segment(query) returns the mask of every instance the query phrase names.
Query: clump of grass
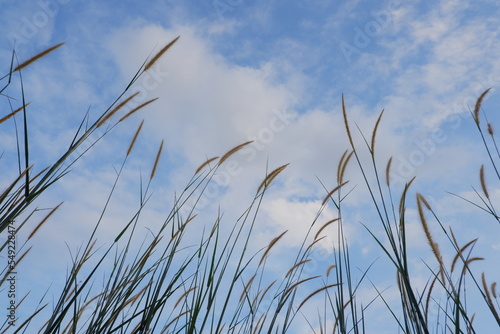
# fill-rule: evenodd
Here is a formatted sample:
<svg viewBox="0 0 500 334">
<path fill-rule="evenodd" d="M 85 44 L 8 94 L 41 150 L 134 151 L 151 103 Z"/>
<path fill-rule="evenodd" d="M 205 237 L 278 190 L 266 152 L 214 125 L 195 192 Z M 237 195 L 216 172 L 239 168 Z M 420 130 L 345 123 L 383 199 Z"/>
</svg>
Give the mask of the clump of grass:
<svg viewBox="0 0 500 334">
<path fill-rule="evenodd" d="M 124 120 L 132 114 L 152 103 L 155 99 L 149 100 L 133 109 L 101 133 L 94 142 L 88 143 L 92 135 L 115 114 L 124 108 L 139 92 L 134 93 L 119 103 L 118 102 L 129 90 L 146 68 L 144 64 L 111 105 L 89 126 L 85 127 L 88 120 L 88 113 L 83 119 L 74 137 L 67 150 L 49 166 L 43 170 L 37 177 L 32 178 L 30 174 L 31 167 L 29 142 L 28 119 L 26 110 L 29 105 L 24 98 L 24 89 L 21 72 L 43 57 L 49 54 L 63 45 L 65 43 L 60 43 L 43 51 L 14 67 L 14 62 L 17 53 L 12 52 L 12 59 L 9 72 L 0 79 L 1 80 L 8 80 L 0 91 L 1 94 L 10 86 L 12 77 L 15 73 L 19 74 L 22 105 L 1 118 L 0 124 L 14 117 L 23 110 L 23 126 L 22 145 L 18 145 L 18 153 L 19 177 L 12 181 L 0 197 L 0 234 L 12 222 L 31 205 L 34 200 L 69 172 L 73 164 L 78 160 L 94 145 L 114 128 L 116 124 Z M 165 49 L 148 62 L 150 68 L 165 52 L 169 48 Z M 81 154 L 76 154 L 77 149 L 82 147 L 85 142 L 88 146 Z M 171 46 L 178 38 L 169 44 Z M 24 163 L 24 169 L 20 168 Z"/>
<path fill-rule="evenodd" d="M 268 333 L 292 331 L 297 318 L 304 317 L 312 332 L 365 333 L 370 331 L 369 307 L 377 300 L 387 306 L 386 316 L 403 333 L 436 333 L 433 325 L 438 324 L 437 332 L 475 333 L 474 314 L 470 312 L 467 301 L 472 291 L 480 295 L 495 324 L 500 327 L 496 282 L 490 282 L 483 273 L 479 279 L 473 268 L 478 261 L 487 260 L 472 253 L 477 239 L 464 242 L 458 241 L 451 227 L 446 228 L 423 194 L 416 192 L 416 207 L 424 234 L 430 249 L 431 261 L 424 263 L 430 274 L 424 288 L 417 288 L 412 272 L 413 256 L 408 248 L 407 207 L 412 179 L 401 189 L 395 189 L 390 180 L 392 156 L 385 166 L 385 172 L 379 173 L 376 152 L 376 138 L 382 125 L 383 109 L 376 121 L 368 141 L 361 132 L 369 159 L 369 166 L 362 163 L 363 150 L 356 146 L 343 94 L 341 104 L 349 147 L 341 156 L 331 186 L 324 185 L 325 197 L 318 201 L 318 211 L 298 247 L 286 255 L 292 263 L 281 273 L 269 275 L 269 268 L 273 254 L 287 236 L 287 231 L 269 238 L 266 246 L 255 252 L 250 252 L 263 200 L 273 183 L 290 164 L 280 165 L 264 176 L 248 206 L 236 219 L 226 222 L 220 211 L 215 214 L 197 207 L 220 167 L 252 141 L 235 146 L 220 157 L 208 158 L 198 167 L 182 192 L 175 197 L 174 203 L 162 223 L 141 242 L 137 241 L 137 231 L 146 210 L 164 146 L 162 141 L 154 158 L 149 178 L 141 182 L 140 197 L 135 214 L 126 222 L 108 247 L 97 247 L 98 231 L 128 160 L 132 153 L 144 124 L 144 119 L 133 135 L 99 218 L 92 232 L 75 255 L 63 286 L 57 288 L 57 296 L 49 309 L 43 302 L 31 314 L 16 325 L 16 332 L 29 331 L 34 319 L 43 319 L 39 333 Z M 115 122 L 110 121 L 139 93 L 127 95 L 137 78 L 152 67 L 177 40 L 178 36 L 143 65 L 115 101 L 88 126 L 88 114 L 82 121 L 68 149 L 54 163 L 31 177 L 34 167 L 29 164 L 29 154 L 19 154 L 19 173 L 0 195 L 0 231 L 23 213 L 38 196 L 68 173 L 71 165 L 85 154 L 75 152 L 97 129 L 110 122 L 101 138 L 128 117 L 156 100 L 152 99 L 127 112 Z M 397 305 L 387 299 L 382 288 L 369 281 L 369 273 L 373 265 L 355 270 L 346 228 L 351 222 L 347 219 L 345 201 L 353 188 L 345 173 L 353 162 L 357 164 L 376 213 L 377 226 L 362 224 L 390 263 L 384 270 L 394 277 L 399 296 Z M 479 97 L 471 114 L 479 130 L 495 172 L 498 152 L 491 124 L 486 125 L 492 143 L 486 142 L 480 124 L 480 109 L 487 90 Z M 307 265 L 316 264 L 315 254 L 333 229 L 336 237 L 327 267 L 315 272 L 307 270 Z M 480 166 L 479 179 L 482 190 L 482 209 L 498 218 L 487 187 L 484 164 Z M 60 207 L 62 203 L 50 210 L 34 228 L 21 248 L 17 264 L 32 251 L 27 243 Z M 1 118 L 0 125 L 23 111 L 24 150 L 29 150 L 25 98 L 21 106 Z M 15 67 L 11 64 L 5 89 L 9 86 L 11 76 L 62 45 L 57 44 Z M 455 251 L 448 267 L 437 242 L 436 229 Z M 335 218 L 323 222 L 322 212 L 330 205 L 334 206 Z M 314 301 L 319 319 L 307 317 L 305 307 Z M 377 292 L 376 298 L 367 300 L 359 291 L 367 286 Z M 14 268 L 6 267 L 2 272 L 1 286 Z M 38 209 L 34 209 L 20 225 L 18 230 L 30 221 Z M 5 332 L 13 329 L 5 322 L 0 328 Z M 393 199 L 394 190 L 399 191 L 399 198 Z M 440 311 L 431 316 L 432 306 Z M 111 268 L 103 265 L 111 259 Z M 98 277 L 103 277 L 101 286 L 97 283 Z"/>
</svg>

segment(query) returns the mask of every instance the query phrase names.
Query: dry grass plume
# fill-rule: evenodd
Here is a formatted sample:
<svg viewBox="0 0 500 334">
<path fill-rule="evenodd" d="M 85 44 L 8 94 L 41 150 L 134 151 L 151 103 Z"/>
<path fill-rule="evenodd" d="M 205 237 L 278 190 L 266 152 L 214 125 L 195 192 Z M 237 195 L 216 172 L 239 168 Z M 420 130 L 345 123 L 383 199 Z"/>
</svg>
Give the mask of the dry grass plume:
<svg viewBox="0 0 500 334">
<path fill-rule="evenodd" d="M 49 48 L 30 58 L 22 63 L 16 67 L 13 71 L 14 72 L 18 71 L 22 69 L 41 58 L 50 53 L 64 44 L 66 43 L 60 43 L 56 45 Z"/>
<path fill-rule="evenodd" d="M 99 127 L 101 126 L 110 118 L 124 106 L 131 100 L 140 93 L 138 92 L 136 92 L 120 103 L 114 108 L 109 112 L 105 114 L 99 122 L 98 121 L 97 127 Z"/>
<path fill-rule="evenodd" d="M 254 141 L 248 141 L 235 147 L 230 150 L 225 154 L 222 157 L 219 162 L 219 166 L 220 165 L 232 155 L 240 150 L 244 147 L 248 145 Z"/>
<path fill-rule="evenodd" d="M 480 122 L 480 118 L 479 114 L 482 102 L 484 98 L 491 89 L 492 88 L 489 88 L 483 92 L 479 97 L 476 102 L 473 113 L 474 119 L 477 125 L 479 126 Z"/>
<path fill-rule="evenodd" d="M 155 161 L 150 177 L 150 180 L 154 178 L 157 168 L 162 151 L 164 143 L 164 141 L 163 139 L 158 150 Z"/>
<path fill-rule="evenodd" d="M 181 37 L 179 36 L 177 36 L 177 37 L 160 50 L 149 62 L 147 62 L 144 68 L 144 71 L 146 71 L 150 69 L 158 60 L 176 41 Z"/>
</svg>

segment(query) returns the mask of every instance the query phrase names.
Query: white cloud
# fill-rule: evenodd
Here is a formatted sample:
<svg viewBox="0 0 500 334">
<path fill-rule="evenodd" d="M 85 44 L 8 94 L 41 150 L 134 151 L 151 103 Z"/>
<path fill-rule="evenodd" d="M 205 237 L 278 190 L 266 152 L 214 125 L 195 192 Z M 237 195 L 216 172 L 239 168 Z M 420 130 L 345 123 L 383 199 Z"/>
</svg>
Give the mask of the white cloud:
<svg viewBox="0 0 500 334">
<path fill-rule="evenodd" d="M 193 162 L 199 163 L 205 154 L 212 155 L 220 153 L 221 149 L 229 148 L 245 141 L 248 137 L 257 132 L 268 123 L 274 109 L 283 109 L 289 105 L 292 98 L 284 87 L 273 85 L 267 80 L 272 74 L 272 67 L 257 69 L 242 67 L 229 64 L 220 56 L 211 51 L 208 42 L 197 36 L 191 29 L 180 28 L 176 31 L 166 31 L 159 27 L 150 26 L 134 31 L 123 31 L 116 34 L 112 41 L 118 61 L 126 72 L 131 72 L 145 54 L 145 50 L 151 50 L 156 42 L 161 46 L 180 33 L 181 38 L 158 64 L 158 70 L 169 74 L 151 94 L 160 97 L 156 107 L 156 112 L 151 114 L 149 128 L 159 136 L 166 138 L 169 149 L 181 154 Z M 142 50 L 130 56 L 126 51 L 131 42 L 138 41 L 136 50 Z"/>
</svg>

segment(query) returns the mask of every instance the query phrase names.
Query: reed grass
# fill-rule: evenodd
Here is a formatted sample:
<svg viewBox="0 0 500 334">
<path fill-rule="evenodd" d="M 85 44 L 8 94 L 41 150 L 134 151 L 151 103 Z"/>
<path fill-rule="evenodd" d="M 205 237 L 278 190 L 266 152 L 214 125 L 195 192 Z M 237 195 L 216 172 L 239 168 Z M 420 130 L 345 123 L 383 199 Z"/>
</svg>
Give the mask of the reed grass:
<svg viewBox="0 0 500 334">
<path fill-rule="evenodd" d="M 428 271 L 428 279 L 423 288 L 418 286 L 413 275 L 415 256 L 408 247 L 409 240 L 407 210 L 414 177 L 400 190 L 390 183 L 392 156 L 379 174 L 376 151 L 376 138 L 382 127 L 383 109 L 376 120 L 369 141 L 363 136 L 366 151 L 356 145 L 348 117 L 347 107 L 342 94 L 341 106 L 349 147 L 341 156 L 333 176 L 334 184 L 328 187 L 320 181 L 325 195 L 318 203 L 318 213 L 310 223 L 300 245 L 287 254 L 288 265 L 281 274 L 271 268 L 277 243 L 286 241 L 287 231 L 273 237 L 267 245 L 254 252 L 250 251 L 260 219 L 261 206 L 272 184 L 290 167 L 285 163 L 265 175 L 245 210 L 234 219 L 227 219 L 220 211 L 215 214 L 198 206 L 221 166 L 252 141 L 237 145 L 219 157 L 208 158 L 197 168 L 184 189 L 178 194 L 164 220 L 141 241 L 137 240 L 137 232 L 152 194 L 151 185 L 157 172 L 164 145 L 162 141 L 154 158 L 150 176 L 141 186 L 136 211 L 116 234 L 111 244 L 99 247 L 97 241 L 100 226 L 143 127 L 144 119 L 135 131 L 94 228 L 73 257 L 63 286 L 53 287 L 53 301 L 46 303 L 47 294 L 30 315 L 18 321 L 14 332 L 65 333 L 280 333 L 297 332 L 296 323 L 303 317 L 313 333 L 371 333 L 377 330 L 370 326 L 371 317 L 383 317 L 400 333 L 476 333 L 475 315 L 468 301 L 472 293 L 481 298 L 494 330 L 500 327 L 499 307 L 496 283 L 475 272 L 476 262 L 492 260 L 474 254 L 477 237 L 465 242 L 457 239 L 451 227 L 447 228 L 425 197 L 417 190 L 414 204 L 431 254 L 423 263 Z M 17 175 L 0 194 L 0 233 L 32 206 L 35 199 L 69 173 L 69 168 L 88 151 L 76 155 L 76 149 L 89 141 L 90 135 L 107 122 L 111 122 L 98 140 L 131 115 L 157 99 L 151 99 L 132 109 L 112 123 L 112 118 L 124 109 L 138 93 L 128 95 L 133 83 L 146 71 L 177 41 L 177 37 L 141 66 L 124 90 L 92 123 L 85 115 L 67 150 L 50 166 L 36 173 L 21 149 L 29 150 L 27 133 L 22 135 L 26 145 L 20 145 Z M 345 202 L 353 188 L 345 174 L 355 160 L 376 213 L 364 227 L 389 265 L 381 269 L 394 278 L 399 300 L 395 303 L 387 298 L 385 290 L 371 281 L 369 272 L 379 263 L 373 263 L 366 268 L 359 268 L 353 257 L 345 227 L 351 224 Z M 480 95 L 471 113 L 489 156 L 492 169 L 497 172 L 498 153 L 491 124 L 486 123 L 490 141 L 486 141 L 480 125 L 480 112 L 487 90 Z M 53 208 L 33 227 L 17 258 L 17 266 L 34 249 L 29 245 L 63 203 Z M 484 196 L 478 194 L 481 202 L 473 204 L 500 221 L 487 187 L 485 166 L 481 164 L 479 182 Z M 333 251 L 318 270 L 309 271 L 308 266 L 320 264 L 316 256 L 329 235 L 329 229 L 335 229 Z M 14 67 L 0 80 L 9 80 L 14 72 L 23 72 L 27 66 L 63 45 L 58 44 Z M 24 130 L 27 131 L 26 102 L 23 106 L 10 112 L 0 120 L 3 125 L 23 112 Z M 443 240 L 455 251 L 448 266 L 436 240 Z M 322 212 L 331 206 L 337 216 L 322 223 Z M 38 209 L 34 209 L 18 227 L 30 226 Z M 18 267 L 6 268 L 0 273 L 2 289 L 9 274 Z M 363 287 L 376 291 L 376 297 L 368 299 L 360 292 Z M 371 313 L 371 307 L 376 301 L 387 308 Z M 14 329 L 5 321 L 0 330 L 9 334 Z M 311 309 L 317 310 L 317 318 L 311 317 Z M 369 164 L 364 163 L 363 154 L 367 154 Z M 27 295 L 18 304 L 25 306 Z M 35 320 L 43 325 L 34 329 Z M 440 311 L 432 315 L 432 307 Z M 0 252 L 6 252 L 6 242 Z"/>
</svg>

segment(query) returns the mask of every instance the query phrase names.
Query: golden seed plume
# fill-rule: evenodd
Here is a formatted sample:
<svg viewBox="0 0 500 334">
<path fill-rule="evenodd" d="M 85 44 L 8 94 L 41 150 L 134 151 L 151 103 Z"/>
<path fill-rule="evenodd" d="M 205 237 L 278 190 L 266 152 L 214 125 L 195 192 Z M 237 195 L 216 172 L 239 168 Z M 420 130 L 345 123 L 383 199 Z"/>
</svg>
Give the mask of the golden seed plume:
<svg viewBox="0 0 500 334">
<path fill-rule="evenodd" d="M 193 215 L 195 216 L 191 216 L 186 220 L 186 224 L 187 224 L 197 217 L 198 214 Z"/>
<path fill-rule="evenodd" d="M 0 281 L 0 286 L 5 282 L 7 278 L 14 270 L 24 258 L 32 248 L 32 246 L 30 246 L 21 256 L 17 258 L 13 269 L 11 266 L 4 276 Z"/>
<path fill-rule="evenodd" d="M 160 243 L 163 238 L 163 236 L 160 237 L 154 240 L 153 243 L 152 243 L 147 247 L 147 251 L 141 256 L 141 260 L 132 268 L 142 268 L 150 257 L 151 253 L 155 250 L 157 245 Z"/>
<path fill-rule="evenodd" d="M 302 284 L 306 282 L 320 277 L 321 276 L 314 276 L 302 280 L 298 282 L 297 282 L 289 287 L 284 293 L 285 297 L 287 295 L 294 289 L 301 284 Z"/>
<path fill-rule="evenodd" d="M 497 298 L 496 287 L 497 283 L 495 282 L 494 281 L 491 285 L 491 291 L 493 295 L 494 298 Z"/>
<path fill-rule="evenodd" d="M 259 301 L 260 304 L 267 293 L 276 282 L 278 280 L 275 280 L 270 284 L 268 286 L 263 292 Z"/>
<path fill-rule="evenodd" d="M 148 105 L 153 102 L 157 100 L 158 100 L 158 98 L 154 98 L 154 99 L 149 100 L 145 102 L 133 109 L 121 118 L 120 118 L 118 122 L 121 122 L 130 116 L 134 113 Z"/>
<path fill-rule="evenodd" d="M 433 242 L 431 234 L 428 228 L 427 222 L 425 216 L 422 205 L 421 195 L 418 192 L 417 194 L 417 201 L 418 211 L 420 218 L 424 231 L 429 243 L 432 244 L 433 244 Z"/>
<path fill-rule="evenodd" d="M 303 300 L 297 309 L 297 311 L 312 297 L 318 293 L 325 290 L 330 288 L 333 287 L 340 285 L 342 283 L 336 283 L 334 284 L 328 285 L 321 288 L 317 290 L 312 293 L 307 297 Z"/>
<path fill-rule="evenodd" d="M 462 275 L 463 274 L 464 276 L 467 268 L 470 264 L 471 263 L 475 261 L 481 261 L 486 260 L 482 257 L 474 257 L 469 259 L 468 259 L 465 264 L 463 271 Z"/>
<path fill-rule="evenodd" d="M 216 157 L 214 157 L 210 159 L 209 159 L 203 163 L 196 169 L 195 174 L 195 175 L 197 174 L 206 166 L 211 162 L 219 158 L 217 155 Z"/>
<path fill-rule="evenodd" d="M 175 309 L 182 300 L 184 300 L 184 299 L 189 293 L 197 288 L 197 286 L 193 286 L 195 287 L 192 287 L 183 293 L 179 298 L 175 304 L 173 308 Z"/>
<path fill-rule="evenodd" d="M 336 268 L 336 265 L 331 265 L 327 268 L 326 275 L 328 278 L 330 274 L 332 269 Z"/>
<path fill-rule="evenodd" d="M 27 107 L 30 103 L 28 103 L 20 107 L 4 117 L 0 119 L 0 124 L 4 122 L 15 115 L 16 114 L 20 111 Z"/>
<path fill-rule="evenodd" d="M 286 273 L 285 278 L 289 276 L 294 270 L 295 269 L 300 266 L 306 263 L 311 261 L 311 259 L 305 259 L 307 260 L 303 260 L 297 263 L 289 269 L 290 270 Z"/>
<path fill-rule="evenodd" d="M 259 266 L 261 265 L 263 261 L 266 257 L 270 251 L 273 246 L 286 234 L 288 230 L 286 231 L 285 231 L 278 236 L 271 240 L 271 241 L 267 247 L 266 251 L 264 253 L 261 258 L 259 262 Z"/>
<path fill-rule="evenodd" d="M 375 143 L 377 130 L 383 114 L 384 112 L 384 110 L 382 110 L 376 122 L 374 129 L 372 133 L 371 146 L 371 154 L 374 155 L 375 149 Z"/>
<path fill-rule="evenodd" d="M 241 302 L 245 296 L 246 295 L 248 295 L 248 290 L 251 285 L 257 274 L 257 273 L 253 275 L 245 285 L 243 290 L 240 296 L 239 301 Z"/>
<path fill-rule="evenodd" d="M 83 266 L 84 263 L 89 259 L 92 254 L 93 248 L 94 248 L 97 241 L 98 240 L 94 240 L 93 242 L 84 254 L 82 258 L 82 259 L 77 266 L 72 268 L 73 274 L 73 275 L 77 275 Z"/>
<path fill-rule="evenodd" d="M 338 164 L 337 169 L 337 183 L 341 183 L 340 181 L 342 168 L 343 164 L 343 162 L 348 152 L 348 150 L 346 150 L 341 157 Z"/>
<path fill-rule="evenodd" d="M 165 326 L 162 332 L 166 334 L 166 330 L 173 324 L 185 315 L 191 312 L 191 310 L 187 310 L 179 314 L 175 317 L 167 324 Z M 143 324 L 143 322 L 141 320 L 133 329 L 131 332 L 131 333 L 135 333 L 139 332 L 139 328 L 144 325 Z M 148 334 L 150 333 L 149 331 Z"/>
<path fill-rule="evenodd" d="M 316 240 L 320 234 L 326 227 L 335 222 L 339 220 L 341 218 L 336 218 L 331 220 L 326 223 L 319 229 L 314 238 L 314 240 Z"/>
<path fill-rule="evenodd" d="M 425 319 L 428 320 L 428 315 L 429 307 L 433 289 L 437 280 L 437 276 L 434 276 L 428 290 L 425 305 Z"/>
<path fill-rule="evenodd" d="M 260 332 L 261 332 L 261 327 L 263 323 L 267 320 L 267 314 L 266 312 L 262 312 L 262 313 L 258 320 L 252 333 L 252 334 L 256 334 Z"/>
<path fill-rule="evenodd" d="M 480 119 L 479 114 L 482 102 L 487 93 L 492 89 L 490 88 L 489 88 L 483 92 L 479 97 L 476 102 L 473 113 L 476 124 L 479 125 L 480 121 Z"/>
<path fill-rule="evenodd" d="M 257 193 L 259 193 L 262 188 L 267 189 L 272 182 L 277 176 L 280 173 L 290 164 L 286 164 L 277 168 L 267 175 L 265 179 L 263 180 L 258 188 Z"/>
<path fill-rule="evenodd" d="M 217 334 L 221 334 L 224 333 L 224 329 L 226 325 L 226 323 L 224 323 L 217 333 Z"/>
<path fill-rule="evenodd" d="M 492 126 L 491 123 L 488 123 L 487 126 L 487 130 L 491 137 L 492 136 L 494 135 L 494 131 Z"/>
<path fill-rule="evenodd" d="M 225 154 L 222 157 L 219 162 L 219 166 L 220 165 L 232 155 L 246 146 L 253 142 L 254 141 L 248 141 L 235 147 L 230 150 Z"/>
<path fill-rule="evenodd" d="M 40 307 L 37 307 L 37 311 L 32 314 L 28 317 L 26 319 L 23 323 L 19 324 L 20 325 L 16 324 L 18 327 L 19 328 L 25 328 L 26 324 L 30 323 L 35 316 L 42 311 L 45 307 L 49 305 L 48 303 L 47 303 Z M 44 329 L 44 327 L 48 324 L 48 320 L 42 327 L 40 331 Z M 23 300 L 28 296 L 29 292 L 25 295 L 22 300 Z M 10 323 L 8 327 L 5 328 L 8 329 L 11 325 Z M 20 302 L 21 303 L 17 304 L 18 306 L 22 303 Z M 14 332 L 15 333 L 18 331 Z"/>
<path fill-rule="evenodd" d="M 133 296 L 128 299 L 125 303 L 120 306 L 121 309 L 124 309 L 128 304 L 133 305 L 146 290 L 147 289 L 151 286 L 153 282 L 150 281 L 147 285 L 143 287 L 140 291 Z"/>
<path fill-rule="evenodd" d="M 496 310 L 495 305 L 493 302 L 490 292 L 487 285 L 484 272 L 483 271 L 481 278 L 485 294 L 486 294 L 487 302 L 488 303 L 491 310 L 494 314 L 496 319 L 500 319 L 500 317 Z"/>
<path fill-rule="evenodd" d="M 33 177 L 31 178 L 31 182 L 32 182 L 42 175 L 44 175 L 42 174 L 50 168 L 50 166 L 47 167 L 42 170 L 37 174 Z"/>
<path fill-rule="evenodd" d="M 124 106 L 131 100 L 140 93 L 138 91 L 124 100 L 120 103 L 113 109 L 109 112 L 98 122 L 97 127 L 99 127 L 101 126 L 111 117 Z"/>
<path fill-rule="evenodd" d="M 452 239 L 452 242 L 456 248 L 460 248 L 460 247 L 457 241 L 452 228 L 450 226 L 449 228 Z"/>
<path fill-rule="evenodd" d="M 39 59 L 58 48 L 64 44 L 66 43 L 60 43 L 56 45 L 49 48 L 44 51 L 43 51 L 29 59 L 25 61 L 16 67 L 13 71 L 14 72 L 18 71 L 34 62 Z"/>
<path fill-rule="evenodd" d="M 322 240 L 326 238 L 326 236 L 324 236 L 315 240 L 308 246 L 306 250 L 308 251 L 314 247 L 314 246 Z"/>
<path fill-rule="evenodd" d="M 413 181 L 415 180 L 415 177 L 413 177 L 405 186 L 403 193 L 401 196 L 398 209 L 401 215 L 404 214 L 403 209 L 404 211 L 404 207 L 406 196 L 406 194 Z"/>
<path fill-rule="evenodd" d="M 397 277 L 396 280 L 397 278 L 398 287 L 401 292 L 402 297 L 403 301 L 402 301 L 404 305 L 405 309 L 410 309 L 408 301 L 408 294 L 407 289 L 405 284 L 403 284 L 403 278 L 400 272 L 398 270 L 396 273 Z"/>
<path fill-rule="evenodd" d="M 351 151 L 351 152 L 347 157 L 343 163 L 339 176 L 339 184 L 343 182 L 345 171 L 349 162 L 354 153 L 354 151 Z"/>
<path fill-rule="evenodd" d="M 387 163 L 386 170 L 386 175 L 385 173 L 386 179 L 386 183 L 389 188 L 390 186 L 390 170 L 392 162 L 393 157 L 391 156 Z"/>
<path fill-rule="evenodd" d="M 355 149 L 348 121 L 346 109 L 345 107 L 344 94 L 342 94 L 342 107 L 343 115 L 345 126 L 347 133 L 349 141 L 353 150 L 355 150 Z"/>
<path fill-rule="evenodd" d="M 128 156 L 131 152 L 138 137 L 138 136 L 142 129 L 144 122 L 144 120 L 143 119 L 139 126 L 131 142 L 127 151 L 126 156 Z"/>
<path fill-rule="evenodd" d="M 426 207 L 428 210 L 432 211 L 431 207 L 423 195 L 419 194 L 420 195 L 419 197 L 422 202 Z"/>
<path fill-rule="evenodd" d="M 324 206 L 332 195 L 343 186 L 349 182 L 350 181 L 347 181 L 339 185 L 329 192 L 325 197 L 322 203 L 322 206 Z"/>
<path fill-rule="evenodd" d="M 427 223 L 423 209 L 422 204 L 423 202 L 425 206 L 425 200 L 421 194 L 417 193 L 416 198 L 417 196 L 417 202 L 418 210 L 422 226 L 427 239 L 432 251 L 440 266 L 440 273 L 443 285 L 445 283 L 444 270 L 444 265 L 442 259 L 442 257 L 440 253 L 438 244 L 434 242 Z"/>
<path fill-rule="evenodd" d="M 88 306 L 94 301 L 103 295 L 106 294 L 107 291 L 105 291 L 98 294 L 86 302 L 80 309 L 77 316 L 77 319 L 79 319 L 81 315 Z M 67 333 L 69 328 L 70 327 L 67 327 L 72 325 L 72 322 L 70 322 L 63 332 L 63 333 Z M 75 290 L 71 291 L 74 292 L 74 291 Z"/>
<path fill-rule="evenodd" d="M 155 161 L 150 177 L 150 180 L 153 179 L 157 168 L 162 151 L 164 142 L 164 140 L 162 140 L 162 141 L 159 148 Z"/>
<path fill-rule="evenodd" d="M 175 239 L 185 231 L 185 227 L 186 227 L 188 222 L 184 222 L 176 231 L 172 233 L 171 238 L 172 240 Z"/>
<path fill-rule="evenodd" d="M 180 37 L 181 36 L 177 36 L 177 37 L 160 50 L 145 66 L 144 69 L 144 71 L 146 71 L 151 68 L 154 64 Z"/>
<path fill-rule="evenodd" d="M 30 234 L 27 239 L 28 240 L 30 240 L 37 232 L 41 227 L 59 208 L 63 203 L 61 201 L 61 203 L 51 210 L 42 220 L 35 228 Z"/>
<path fill-rule="evenodd" d="M 484 174 L 484 165 L 481 165 L 480 172 L 480 181 L 483 192 L 488 200 L 489 198 L 489 194 L 486 185 Z"/>
<path fill-rule="evenodd" d="M 457 251 L 457 253 L 453 259 L 452 262 L 450 272 L 453 272 L 455 267 L 456 263 L 466 249 L 471 245 L 475 243 L 478 239 L 477 238 L 467 243 Z M 453 237 L 454 239 L 454 234 Z"/>
</svg>

